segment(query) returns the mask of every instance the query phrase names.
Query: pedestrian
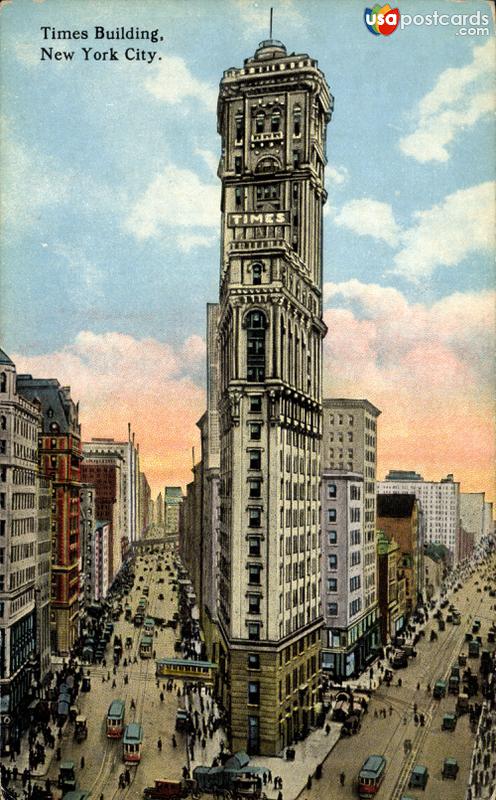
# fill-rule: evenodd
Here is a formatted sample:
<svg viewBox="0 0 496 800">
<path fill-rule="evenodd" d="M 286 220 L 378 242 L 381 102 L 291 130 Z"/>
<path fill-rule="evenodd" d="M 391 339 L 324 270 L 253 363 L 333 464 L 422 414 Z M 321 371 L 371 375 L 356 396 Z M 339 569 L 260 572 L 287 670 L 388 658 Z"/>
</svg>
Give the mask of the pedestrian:
<svg viewBox="0 0 496 800">
<path fill-rule="evenodd" d="M 162 741 L 160 737 L 157 742 L 157 746 L 160 753 L 162 750 Z"/>
<path fill-rule="evenodd" d="M 163 692 L 160 692 L 159 698 L 160 696 L 160 702 L 163 703 L 164 701 L 164 696 Z"/>
<path fill-rule="evenodd" d="M 341 772 L 339 776 L 340 784 L 342 786 L 346 785 L 345 784 L 345 777 L 346 777 L 344 772 Z"/>
<path fill-rule="evenodd" d="M 116 682 L 115 677 L 112 682 L 112 689 L 116 688 Z"/>
<path fill-rule="evenodd" d="M 393 710 L 393 708 L 390 704 L 389 709 L 389 716 L 392 716 Z"/>
<path fill-rule="evenodd" d="M 325 727 L 325 735 L 328 736 L 330 732 L 331 729 L 329 723 L 327 723 Z"/>
<path fill-rule="evenodd" d="M 174 733 L 172 736 L 172 744 L 173 748 L 177 748 L 177 741 Z"/>
<path fill-rule="evenodd" d="M 85 760 L 84 756 L 81 756 L 80 763 L 80 769 L 84 769 L 85 765 Z"/>
<path fill-rule="evenodd" d="M 419 691 L 420 689 L 420 683 L 417 683 L 417 685 L 416 690 Z"/>
</svg>

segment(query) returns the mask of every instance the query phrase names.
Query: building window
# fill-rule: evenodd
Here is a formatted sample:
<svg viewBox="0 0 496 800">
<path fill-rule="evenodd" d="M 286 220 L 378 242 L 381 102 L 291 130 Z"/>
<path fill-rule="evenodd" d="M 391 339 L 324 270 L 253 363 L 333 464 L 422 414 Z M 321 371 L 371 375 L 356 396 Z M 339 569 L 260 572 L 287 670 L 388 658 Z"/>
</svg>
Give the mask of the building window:
<svg viewBox="0 0 496 800">
<path fill-rule="evenodd" d="M 242 190 L 240 187 L 236 187 L 235 192 L 235 201 L 236 207 L 240 207 L 242 204 Z"/>
<path fill-rule="evenodd" d="M 361 580 L 360 576 L 355 576 L 350 579 L 350 591 L 355 591 L 361 588 Z"/>
<path fill-rule="evenodd" d="M 336 509 L 328 509 L 328 522 L 335 522 L 336 520 Z"/>
<path fill-rule="evenodd" d="M 335 578 L 328 578 L 327 581 L 327 591 L 330 592 L 336 592 L 337 590 L 337 579 Z"/>
<path fill-rule="evenodd" d="M 262 411 L 262 395 L 250 395 L 249 402 L 249 411 L 257 413 Z"/>
<path fill-rule="evenodd" d="M 261 438 L 261 431 L 262 427 L 261 423 L 255 422 L 251 422 L 253 423 L 249 423 L 250 435 L 250 439 L 259 441 Z"/>
<path fill-rule="evenodd" d="M 353 500 L 360 500 L 360 499 L 361 494 L 360 487 L 355 485 L 351 485 L 350 490 L 350 499 Z"/>
<path fill-rule="evenodd" d="M 249 640 L 254 641 L 260 641 L 260 623 L 254 622 L 249 622 L 248 625 L 248 636 Z"/>
<path fill-rule="evenodd" d="M 350 508 L 350 521 L 353 522 L 359 522 L 360 520 L 360 508 Z"/>
<path fill-rule="evenodd" d="M 355 566 L 361 563 L 361 555 L 360 551 L 353 551 L 351 554 L 351 566 Z"/>
<path fill-rule="evenodd" d="M 281 120 L 281 113 L 279 109 L 274 109 L 271 116 L 271 132 L 276 133 L 274 132 L 279 132 L 280 128 Z"/>
<path fill-rule="evenodd" d="M 251 507 L 249 510 L 249 527 L 260 527 L 261 523 L 261 508 L 255 507 Z"/>
<path fill-rule="evenodd" d="M 251 594 L 248 597 L 249 603 L 248 612 L 251 614 L 260 614 L 260 605 L 261 599 L 259 595 Z"/>
<path fill-rule="evenodd" d="M 297 169 L 300 165 L 300 151 L 298 150 L 293 150 L 293 167 Z"/>
<path fill-rule="evenodd" d="M 7 377 L 5 372 L 1 372 L 3 373 L 0 373 L 0 392 L 6 392 L 7 388 Z"/>
<path fill-rule="evenodd" d="M 337 556 L 336 554 L 332 554 L 328 556 L 328 568 L 332 570 L 337 569 Z"/>
<path fill-rule="evenodd" d="M 253 285 L 261 285 L 262 281 L 262 274 L 263 268 L 261 264 L 257 263 L 252 265 L 252 281 Z"/>
<path fill-rule="evenodd" d="M 254 469 L 259 470 L 261 469 L 261 450 L 255 449 L 249 450 L 249 465 L 250 469 Z"/>
<path fill-rule="evenodd" d="M 248 657 L 248 669 L 260 669 L 260 658 L 259 654 L 249 654 Z"/>
<path fill-rule="evenodd" d="M 261 497 L 261 479 L 249 479 L 249 495 L 250 499 L 256 499 Z"/>
<path fill-rule="evenodd" d="M 354 418 L 353 415 L 349 415 L 348 420 L 350 426 L 353 426 L 354 422 Z"/>
<path fill-rule="evenodd" d="M 329 602 L 327 605 L 327 612 L 328 616 L 337 616 L 338 612 L 338 603 L 334 602 Z"/>
<path fill-rule="evenodd" d="M 6 440 L 0 440 L 0 454 L 6 454 Z"/>
<path fill-rule="evenodd" d="M 260 696 L 259 685 L 259 681 L 248 681 L 248 704 L 253 705 L 259 705 Z"/>
<path fill-rule="evenodd" d="M 252 716 L 248 716 L 248 755 L 255 755 L 259 753 L 260 748 L 259 737 L 260 739 L 259 730 L 259 721 L 258 717 Z"/>
<path fill-rule="evenodd" d="M 298 138 L 301 134 L 301 106 L 295 106 L 293 113 L 293 135 Z"/>
<path fill-rule="evenodd" d="M 337 531 L 335 530 L 330 530 L 328 533 L 328 544 L 333 545 L 337 543 Z"/>
<path fill-rule="evenodd" d="M 248 537 L 249 551 L 249 556 L 261 556 L 261 542 L 260 537 L 253 536 Z"/>
<path fill-rule="evenodd" d="M 2 430 L 6 430 L 7 428 L 7 419 L 5 415 L 1 415 L 0 420 L 0 427 Z"/>
<path fill-rule="evenodd" d="M 262 133 L 264 132 L 265 120 L 265 116 L 263 112 L 259 112 L 256 116 L 256 120 L 255 127 L 256 133 Z"/>
<path fill-rule="evenodd" d="M 240 156 L 236 156 L 235 159 L 235 172 L 236 174 L 240 174 L 242 170 L 242 159 Z"/>
<path fill-rule="evenodd" d="M 236 135 L 236 141 L 239 142 L 243 140 L 243 114 L 238 112 L 235 117 Z"/>
<path fill-rule="evenodd" d="M 260 585 L 260 576 L 262 567 L 258 564 L 248 564 L 248 581 L 250 585 Z"/>
<path fill-rule="evenodd" d="M 336 498 L 337 494 L 337 488 L 336 484 L 328 484 L 328 498 L 331 499 Z"/>
<path fill-rule="evenodd" d="M 265 378 L 265 329 L 267 325 L 267 321 L 265 316 L 261 311 L 253 310 L 248 313 L 245 318 L 245 326 L 247 330 L 247 379 L 252 382 L 262 382 Z"/>
</svg>

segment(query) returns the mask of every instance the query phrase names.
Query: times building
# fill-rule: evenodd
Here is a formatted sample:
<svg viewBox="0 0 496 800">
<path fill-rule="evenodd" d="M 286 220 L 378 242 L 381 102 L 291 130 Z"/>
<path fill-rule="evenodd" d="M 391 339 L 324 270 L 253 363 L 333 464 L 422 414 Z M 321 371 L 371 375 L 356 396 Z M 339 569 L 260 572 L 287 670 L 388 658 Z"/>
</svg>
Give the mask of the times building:
<svg viewBox="0 0 496 800">
<path fill-rule="evenodd" d="M 322 342 L 327 330 L 322 318 L 322 219 L 325 200 L 326 127 L 331 117 L 332 99 L 324 75 L 310 56 L 289 54 L 282 42 L 267 40 L 240 67 L 226 70 L 221 81 L 218 105 L 218 130 L 223 140 L 219 172 L 222 185 L 221 277 L 217 333 L 219 368 L 220 503 L 218 585 L 218 685 L 229 716 L 230 747 L 271 756 L 307 733 L 317 714 L 322 622 L 320 572 L 320 447 L 322 432 Z"/>
</svg>

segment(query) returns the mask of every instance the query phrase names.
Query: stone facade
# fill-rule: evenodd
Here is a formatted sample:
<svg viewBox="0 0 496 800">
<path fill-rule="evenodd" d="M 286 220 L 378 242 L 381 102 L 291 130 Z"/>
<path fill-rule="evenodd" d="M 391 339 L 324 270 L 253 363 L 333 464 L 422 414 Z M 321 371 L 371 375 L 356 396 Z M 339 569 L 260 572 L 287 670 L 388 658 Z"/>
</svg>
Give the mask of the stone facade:
<svg viewBox="0 0 496 800">
<path fill-rule="evenodd" d="M 241 68 L 228 69 L 221 80 L 218 108 L 218 129 L 223 141 L 219 173 L 222 183 L 222 247 L 218 333 L 219 355 L 220 513 L 219 523 L 218 612 L 220 638 L 218 644 L 220 690 L 230 719 L 230 747 L 273 756 L 299 736 L 305 736 L 314 720 L 318 696 L 321 615 L 320 596 L 320 440 L 322 432 L 322 341 L 326 331 L 322 318 L 322 215 L 324 202 L 325 130 L 331 115 L 332 97 L 316 61 L 305 55 L 288 55 L 283 44 L 271 40 L 263 43 Z"/>
<path fill-rule="evenodd" d="M 38 437 L 41 425 L 41 411 L 39 403 L 33 399 L 27 399 L 19 392 L 15 366 L 5 353 L 0 350 L 0 693 L 0 748 L 2 755 L 17 741 L 27 722 L 27 708 L 32 696 L 33 686 L 40 677 L 40 663 L 36 655 L 38 643 L 36 637 L 36 576 L 38 556 L 38 544 L 39 488 L 37 456 Z"/>
<path fill-rule="evenodd" d="M 457 554 L 460 519 L 460 486 L 451 473 L 439 482 L 433 481 L 425 481 L 422 476 L 415 472 L 411 471 L 391 470 L 384 481 L 377 482 L 377 492 L 383 494 L 403 493 L 413 494 L 420 502 L 424 520 L 424 539 L 425 543 L 443 544 L 451 553 L 453 558 L 457 561 Z"/>
<path fill-rule="evenodd" d="M 401 567 L 404 574 L 406 585 L 406 603 L 408 615 L 412 614 L 423 595 L 424 565 L 424 545 L 420 521 L 419 508 L 420 504 L 416 497 L 410 494 L 377 494 L 377 527 L 390 539 L 395 539 L 399 546 L 401 554 Z"/>
<path fill-rule="evenodd" d="M 62 387 L 56 379 L 40 379 L 27 375 L 19 375 L 17 381 L 18 392 L 29 400 L 39 402 L 42 410 L 42 429 L 38 444 L 38 456 L 41 474 L 50 479 L 52 484 L 52 540 L 51 553 L 52 559 L 51 582 L 51 639 L 52 651 L 67 656 L 79 635 L 79 616 L 80 514 L 80 495 L 81 432 L 78 417 L 78 407 L 70 397 L 70 387 Z"/>
</svg>

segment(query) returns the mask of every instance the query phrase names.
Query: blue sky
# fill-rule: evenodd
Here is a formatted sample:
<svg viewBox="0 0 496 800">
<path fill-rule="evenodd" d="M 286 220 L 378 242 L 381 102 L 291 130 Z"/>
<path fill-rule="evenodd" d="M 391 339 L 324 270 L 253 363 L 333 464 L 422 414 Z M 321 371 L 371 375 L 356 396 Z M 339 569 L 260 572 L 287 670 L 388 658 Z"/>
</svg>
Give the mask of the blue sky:
<svg viewBox="0 0 496 800">
<path fill-rule="evenodd" d="M 274 35 L 291 50 L 316 56 L 335 97 L 335 113 L 328 130 L 328 204 L 326 212 L 324 273 L 328 314 L 351 313 L 353 323 L 373 322 L 375 337 L 384 335 L 380 324 L 389 303 L 402 308 L 406 327 L 424 324 L 418 338 L 430 340 L 436 317 L 445 321 L 440 337 L 454 357 L 478 363 L 473 378 L 490 395 L 494 378 L 488 357 L 493 343 L 492 291 L 494 284 L 492 225 L 494 186 L 494 24 L 489 20 L 489 35 L 463 35 L 459 25 L 412 25 L 387 37 L 370 35 L 363 22 L 364 4 L 355 0 L 273 0 L 266 2 L 207 0 L 125 3 L 114 0 L 15 0 L 0 6 L 4 200 L 1 283 L 3 348 L 26 359 L 26 365 L 64 364 L 74 383 L 74 360 L 94 358 L 77 344 L 82 331 L 97 337 L 126 336 L 135 341 L 154 341 L 170 349 L 178 360 L 177 377 L 201 386 L 201 341 L 204 336 L 206 302 L 217 299 L 219 262 L 219 186 L 215 173 L 219 152 L 215 113 L 217 86 L 224 69 L 241 63 L 268 34 L 269 7 L 274 5 Z M 399 4 L 401 14 L 492 14 L 490 2 L 415 2 Z M 164 42 L 94 42 L 94 26 L 158 29 Z M 43 41 L 41 25 L 66 30 L 88 30 L 88 41 Z M 120 52 L 119 62 L 83 61 L 81 45 L 106 50 L 111 44 Z M 467 315 L 465 338 L 451 331 L 446 308 L 454 299 Z M 122 51 L 129 45 L 158 52 L 154 64 L 124 60 Z M 72 62 L 40 61 L 42 45 L 75 52 Z M 382 348 L 372 354 L 378 369 L 399 354 Z M 341 389 L 336 377 L 330 391 Z M 485 321 L 481 344 L 481 313 Z"/>
</svg>

